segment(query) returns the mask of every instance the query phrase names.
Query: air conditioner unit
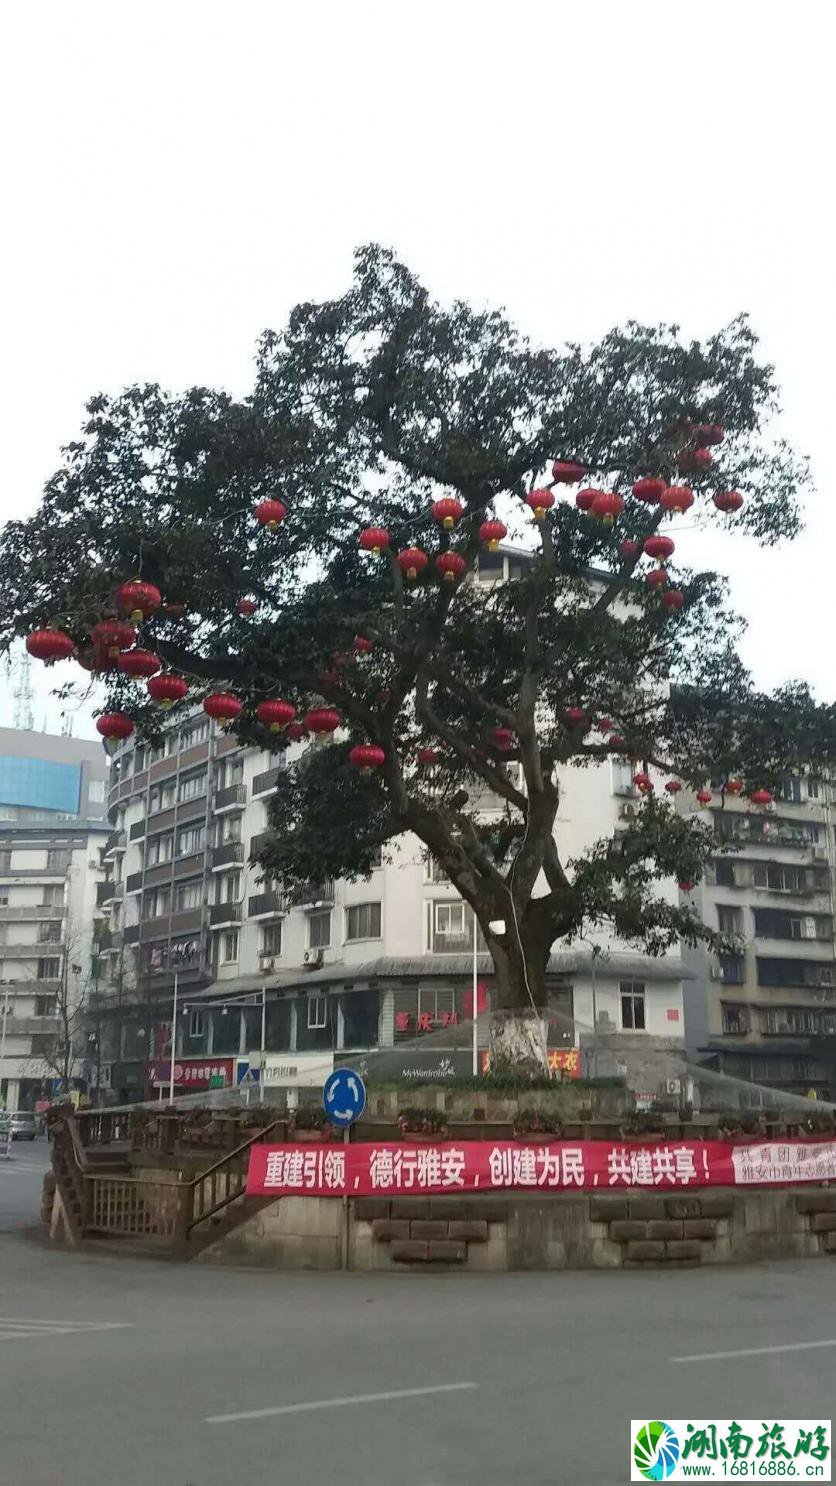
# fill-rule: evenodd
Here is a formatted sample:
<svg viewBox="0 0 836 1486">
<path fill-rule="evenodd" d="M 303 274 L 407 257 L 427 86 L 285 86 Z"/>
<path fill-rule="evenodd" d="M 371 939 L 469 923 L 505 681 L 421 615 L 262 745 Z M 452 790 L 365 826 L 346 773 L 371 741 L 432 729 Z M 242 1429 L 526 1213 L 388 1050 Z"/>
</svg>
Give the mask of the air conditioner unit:
<svg viewBox="0 0 836 1486">
<path fill-rule="evenodd" d="M 323 951 L 320 949 L 310 949 L 304 952 L 303 964 L 308 968 L 317 968 L 323 964 Z"/>
</svg>

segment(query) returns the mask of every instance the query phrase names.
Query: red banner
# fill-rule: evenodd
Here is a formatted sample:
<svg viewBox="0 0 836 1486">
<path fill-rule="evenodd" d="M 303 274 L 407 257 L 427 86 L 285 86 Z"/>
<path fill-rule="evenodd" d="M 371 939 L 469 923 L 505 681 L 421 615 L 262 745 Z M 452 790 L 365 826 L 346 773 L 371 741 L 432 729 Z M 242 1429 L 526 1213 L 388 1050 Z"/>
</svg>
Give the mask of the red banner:
<svg viewBox="0 0 836 1486">
<path fill-rule="evenodd" d="M 392 1143 L 255 1145 L 250 1152 L 247 1195 L 369 1196 L 495 1192 L 499 1190 L 617 1190 L 630 1187 L 664 1191 L 711 1185 L 755 1185 L 836 1180 L 836 1141 L 741 1143 L 714 1141 L 678 1141 L 647 1143 L 611 1143 L 603 1141 L 415 1143 L 407 1141 Z"/>
<path fill-rule="evenodd" d="M 204 1090 L 213 1086 L 213 1079 L 216 1087 L 223 1079 L 223 1086 L 232 1087 L 235 1079 L 235 1058 L 202 1057 L 193 1059 L 176 1059 L 174 1066 L 174 1082 L 176 1087 L 194 1090 Z M 147 1066 L 149 1084 L 154 1088 L 169 1085 L 171 1068 L 169 1060 L 150 1062 Z"/>
<path fill-rule="evenodd" d="M 580 1078 L 580 1050 L 576 1046 L 566 1048 L 548 1048 L 547 1052 L 548 1068 L 549 1074 L 558 1078 Z M 491 1064 L 491 1052 L 487 1049 L 480 1052 L 480 1068 L 483 1076 L 489 1073 Z"/>
</svg>

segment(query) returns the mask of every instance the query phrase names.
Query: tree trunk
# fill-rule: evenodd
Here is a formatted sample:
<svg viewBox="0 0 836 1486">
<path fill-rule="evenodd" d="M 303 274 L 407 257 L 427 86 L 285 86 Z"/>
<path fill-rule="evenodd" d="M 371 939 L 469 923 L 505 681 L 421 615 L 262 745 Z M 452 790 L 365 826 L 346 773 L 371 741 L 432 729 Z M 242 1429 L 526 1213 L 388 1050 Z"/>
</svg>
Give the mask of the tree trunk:
<svg viewBox="0 0 836 1486">
<path fill-rule="evenodd" d="M 524 917 L 519 924 L 519 936 L 512 920 L 506 919 L 506 933 L 499 937 L 487 932 L 487 940 L 495 968 L 495 988 L 490 1026 L 492 1067 L 511 1066 L 517 1071 L 541 1074 L 547 1072 L 547 1028 L 545 975 L 550 947 L 550 938 L 545 927 Z"/>
</svg>

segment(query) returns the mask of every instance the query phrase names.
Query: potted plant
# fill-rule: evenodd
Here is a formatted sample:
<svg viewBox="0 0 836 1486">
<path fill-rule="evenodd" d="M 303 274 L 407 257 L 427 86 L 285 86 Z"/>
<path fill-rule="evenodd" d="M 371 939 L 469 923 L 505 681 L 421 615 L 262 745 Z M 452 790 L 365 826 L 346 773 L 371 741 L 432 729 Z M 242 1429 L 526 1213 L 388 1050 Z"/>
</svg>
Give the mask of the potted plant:
<svg viewBox="0 0 836 1486">
<path fill-rule="evenodd" d="M 522 1140 L 532 1140 L 547 1136 L 554 1138 L 559 1137 L 562 1127 L 558 1116 L 549 1111 L 534 1108 L 519 1110 L 515 1116 L 513 1129 L 515 1138 Z"/>
<path fill-rule="evenodd" d="M 627 1116 L 621 1124 L 621 1132 L 622 1138 L 647 1141 L 652 1140 L 661 1140 L 665 1134 L 663 1117 L 659 1113 L 655 1113 L 651 1110 L 636 1110 Z"/>
<path fill-rule="evenodd" d="M 408 1107 L 400 1112 L 398 1119 L 399 1134 L 412 1140 L 433 1140 L 443 1137 L 447 1131 L 447 1121 L 445 1113 L 434 1108 Z"/>
<path fill-rule="evenodd" d="M 324 1142 L 333 1139 L 334 1130 L 323 1108 L 317 1105 L 298 1106 L 293 1114 L 289 1127 L 288 1133 L 291 1139 L 300 1142 Z"/>
</svg>

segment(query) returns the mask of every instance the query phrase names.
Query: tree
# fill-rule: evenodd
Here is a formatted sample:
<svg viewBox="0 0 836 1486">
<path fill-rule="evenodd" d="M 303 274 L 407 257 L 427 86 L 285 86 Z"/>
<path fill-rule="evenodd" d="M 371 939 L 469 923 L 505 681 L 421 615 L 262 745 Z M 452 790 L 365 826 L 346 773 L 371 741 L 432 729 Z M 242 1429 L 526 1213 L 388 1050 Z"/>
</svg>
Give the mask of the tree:
<svg viewBox="0 0 836 1486">
<path fill-rule="evenodd" d="M 59 1093 L 65 1094 L 69 1091 L 72 1078 L 79 1074 L 85 1050 L 87 1011 L 87 997 L 91 974 L 84 972 L 84 965 L 80 963 L 83 937 L 80 927 L 68 918 L 65 927 L 61 958 L 61 968 L 52 1015 L 57 1023 L 54 1034 L 41 1034 L 42 1042 L 40 1058 L 59 1082 Z"/>
<path fill-rule="evenodd" d="M 750 790 L 800 765 L 823 771 L 834 754 L 834 708 L 816 704 L 801 682 L 771 697 L 757 691 L 733 648 L 740 629 L 718 576 L 677 565 L 674 600 L 643 582 L 642 544 L 670 523 L 670 510 L 632 497 L 632 483 L 646 476 L 677 483 L 681 465 L 696 465 L 697 513 L 770 544 L 796 534 L 807 466 L 769 429 L 778 400 L 772 368 L 757 361 L 756 337 L 743 317 L 701 343 L 682 344 L 675 327 L 628 324 L 589 348 L 535 349 L 498 312 L 439 306 L 392 254 L 373 246 L 358 251 L 352 287 L 338 300 L 298 306 L 283 333 L 260 338 L 254 390 L 243 402 L 201 387 L 175 397 L 150 384 L 90 400 L 81 438 L 69 445 L 34 518 L 7 526 L 0 554 L 5 641 L 50 621 L 69 631 L 89 668 L 104 664 L 89 642 L 93 623 L 113 611 L 116 585 L 137 573 L 162 588 L 166 604 L 140 627 L 140 640 L 205 692 L 221 683 L 248 703 L 236 727 L 241 738 L 279 751 L 288 740 L 261 727 L 249 703 L 269 696 L 336 707 L 350 736 L 311 749 L 281 776 L 261 868 L 292 886 L 315 876 L 366 874 L 379 848 L 404 831 L 414 832 L 475 911 L 493 960 L 503 1017 L 494 1019 L 495 1048 L 521 1060 L 543 1057 L 540 1019 L 550 947 L 604 921 L 622 938 L 657 954 L 678 940 L 713 939 L 691 910 L 659 895 L 660 878 L 697 881 L 713 841 L 704 824 L 651 791 L 628 832 L 567 861 L 556 826 L 562 770 L 622 754 L 695 787 L 741 774 Z M 490 513 L 501 515 L 529 553 L 504 582 L 445 581 L 433 556 L 455 551 L 471 575 L 481 546 L 480 526 Z M 612 526 L 564 498 L 534 522 L 525 497 L 553 483 L 553 460 L 581 459 L 592 486 L 627 497 Z M 160 716 L 132 681 L 109 672 L 109 700 L 153 736 Z M 277 531 L 260 528 L 251 513 L 258 500 L 279 496 L 289 512 Z M 360 741 L 380 746 L 383 764 L 366 775 L 351 766 L 349 748 Z M 358 532 L 373 523 L 389 530 L 391 545 L 377 557 L 358 547 Z M 430 503 L 453 496 L 463 509 L 451 532 L 434 520 Z M 394 556 L 410 546 L 431 557 L 413 582 Z M 477 802 L 487 788 L 505 801 L 500 823 L 484 821 Z M 733 489 L 744 493 L 741 511 L 720 515 L 710 497 Z M 259 605 L 250 619 L 235 612 L 244 593 Z M 589 722 L 607 717 L 613 729 L 592 731 Z M 437 761 L 420 763 L 419 749 L 433 749 Z"/>
</svg>

